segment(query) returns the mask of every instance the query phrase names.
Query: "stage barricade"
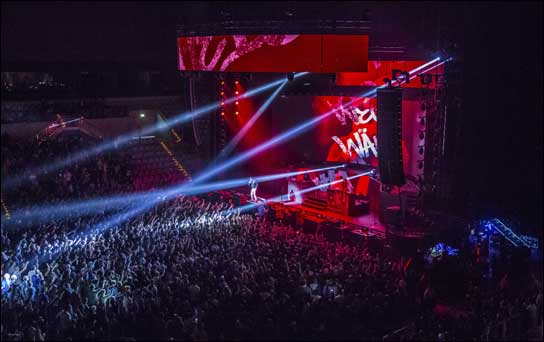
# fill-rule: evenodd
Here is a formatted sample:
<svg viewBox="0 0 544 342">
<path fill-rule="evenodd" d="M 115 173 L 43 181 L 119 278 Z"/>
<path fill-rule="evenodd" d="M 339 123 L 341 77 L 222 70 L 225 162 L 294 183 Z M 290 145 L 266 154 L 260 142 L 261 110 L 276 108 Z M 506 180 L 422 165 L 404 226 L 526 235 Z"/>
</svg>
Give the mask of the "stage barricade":
<svg viewBox="0 0 544 342">
<path fill-rule="evenodd" d="M 303 232 L 306 233 L 313 234 L 317 234 L 323 229 L 322 224 L 322 223 L 326 221 L 324 218 L 322 218 L 315 216 L 306 215 L 302 220 L 303 220 Z"/>
<path fill-rule="evenodd" d="M 301 209 L 297 208 L 286 208 L 285 212 L 284 217 L 285 222 L 290 226 L 298 230 L 301 225 L 302 225 L 301 218 Z"/>
</svg>

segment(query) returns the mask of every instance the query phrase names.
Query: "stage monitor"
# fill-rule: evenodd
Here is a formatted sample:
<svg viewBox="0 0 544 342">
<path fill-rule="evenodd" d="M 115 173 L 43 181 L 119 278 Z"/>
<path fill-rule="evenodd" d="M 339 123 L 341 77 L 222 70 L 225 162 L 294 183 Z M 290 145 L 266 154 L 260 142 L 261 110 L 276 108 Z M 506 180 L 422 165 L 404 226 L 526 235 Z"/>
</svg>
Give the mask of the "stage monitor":
<svg viewBox="0 0 544 342">
<path fill-rule="evenodd" d="M 235 35 L 178 37 L 178 62 L 180 71 L 250 72 L 306 72 L 323 73 L 348 72 L 367 72 L 368 56 L 368 35 L 342 35 L 300 34 L 297 35 Z"/>
</svg>

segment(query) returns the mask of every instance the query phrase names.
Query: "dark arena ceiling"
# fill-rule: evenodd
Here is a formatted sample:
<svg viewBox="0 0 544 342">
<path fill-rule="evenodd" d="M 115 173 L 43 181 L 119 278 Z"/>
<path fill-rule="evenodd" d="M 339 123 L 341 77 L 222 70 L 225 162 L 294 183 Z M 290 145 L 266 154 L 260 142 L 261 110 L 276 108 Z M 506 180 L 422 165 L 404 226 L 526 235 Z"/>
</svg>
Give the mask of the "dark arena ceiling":
<svg viewBox="0 0 544 342">
<path fill-rule="evenodd" d="M 173 2 L 51 2 L 2 2 L 2 64 L 5 69 L 41 68 L 37 64 L 50 65 L 56 63 L 66 68 L 66 62 L 80 64 L 95 64 L 136 67 L 151 66 L 174 70 L 176 63 L 176 37 L 182 35 L 197 35 L 271 33 L 369 34 L 369 59 L 423 59 L 449 45 L 462 43 L 462 31 L 459 25 L 454 25 L 464 7 L 445 3 L 433 4 L 423 3 L 322 1 L 316 2 L 269 1 L 261 2 L 197 2 L 193 1 Z M 96 29 L 96 18 L 100 18 L 100 30 Z"/>
</svg>

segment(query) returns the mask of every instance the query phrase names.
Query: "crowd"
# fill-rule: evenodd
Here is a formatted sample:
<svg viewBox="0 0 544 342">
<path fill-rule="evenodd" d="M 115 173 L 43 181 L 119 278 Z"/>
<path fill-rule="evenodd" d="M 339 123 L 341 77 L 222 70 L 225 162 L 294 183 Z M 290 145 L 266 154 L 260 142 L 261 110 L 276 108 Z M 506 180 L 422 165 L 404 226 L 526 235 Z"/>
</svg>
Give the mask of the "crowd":
<svg viewBox="0 0 544 342">
<path fill-rule="evenodd" d="M 210 199 L 204 195 L 178 198 L 126 220 L 116 220 L 116 212 L 101 211 L 68 217 L 50 216 L 43 220 L 16 225 L 3 220 L 1 235 L 2 249 L 1 271 L 2 277 L 1 340 L 104 339 L 108 340 L 173 339 L 193 340 L 334 339 L 379 338 L 402 326 L 411 326 L 401 338 L 423 340 L 529 338 L 529 332 L 542 324 L 542 288 L 541 269 L 529 273 L 518 281 L 509 277 L 507 272 L 497 275 L 499 281 L 491 283 L 472 254 L 461 254 L 457 262 L 467 283 L 460 291 L 464 297 L 457 308 L 443 301 L 436 272 L 413 261 L 363 245 L 347 245 L 341 242 L 329 242 L 322 235 L 306 234 L 278 220 L 241 212 L 230 202 Z M 70 199 L 81 199 L 118 191 L 131 181 L 119 159 L 101 156 L 93 161 L 63 170 L 60 177 L 40 178 L 40 183 L 19 192 L 19 205 Z M 7 145 L 8 154 L 2 156 L 3 173 L 19 173 L 25 160 L 46 160 L 52 151 L 64 150 L 60 145 L 46 145 L 34 152 L 12 145 Z M 130 210 L 138 203 L 126 202 L 125 209 Z"/>
<path fill-rule="evenodd" d="M 191 197 L 163 207 L 102 233 L 93 232 L 100 229 L 99 218 L 95 217 L 83 221 L 38 227 L 18 237 L 19 230 L 2 231 L 2 274 L 9 274 L 11 278 L 4 282 L 2 300 L 2 337 L 17 336 L 32 339 L 53 338 L 137 338 L 228 339 L 361 336 L 378 335 L 398 325 L 411 308 L 407 279 L 399 262 L 350 247 L 334 244 L 251 215 L 242 215 L 222 203 L 214 204 Z M 77 232 L 65 232 L 69 228 L 86 227 Z"/>
<path fill-rule="evenodd" d="M 44 174 L 43 169 L 53 162 L 74 154 L 77 151 L 88 149 L 98 143 L 92 138 L 78 133 L 72 134 L 68 132 L 51 139 L 39 142 L 35 140 L 29 141 L 21 141 L 7 135 L 2 135 L 2 182 L 24 175 L 24 180 L 14 192 L 6 192 L 7 200 L 12 207 L 28 207 L 41 203 L 53 204 L 67 200 L 81 200 L 103 195 L 128 192 L 132 190 L 132 179 L 128 156 L 122 153 L 112 151 L 83 159 L 57 172 Z"/>
<path fill-rule="evenodd" d="M 12 102 L 2 101 L 0 117 L 2 123 L 29 122 L 35 121 L 54 120 L 54 113 L 44 113 L 45 105 L 44 107 L 40 101 Z M 7 89 L 4 85 L 2 88 L 2 95 L 6 94 L 8 98 L 12 92 L 6 90 Z"/>
<path fill-rule="evenodd" d="M 446 340 L 452 339 L 461 340 L 481 339 L 486 341 L 505 340 L 542 340 L 542 268 L 536 268 L 523 275 L 517 272 L 501 272 L 496 281 L 485 274 L 485 267 L 478 262 L 476 257 L 469 258 L 461 258 L 456 262 L 463 263 L 463 273 L 452 272 L 448 269 L 443 270 L 444 274 L 450 272 L 450 276 L 444 277 L 444 281 L 449 282 L 445 287 L 452 292 L 458 292 L 462 295 L 453 306 L 451 300 L 448 305 L 444 305 L 444 296 L 436 294 L 432 305 L 419 311 L 415 323 L 414 338 L 425 340 L 433 339 Z M 461 286 L 460 282 L 453 278 L 461 276 L 465 286 Z M 453 287 L 461 287 L 458 291 Z M 513 278 L 516 273 L 519 278 Z M 433 291 L 438 286 L 432 286 Z"/>
<path fill-rule="evenodd" d="M 417 337 L 427 338 L 503 336 L 501 331 L 486 331 L 495 321 L 525 306 L 531 306 L 528 312 L 533 316 L 542 305 L 541 285 L 537 279 L 526 295 L 506 292 L 508 285 L 501 281 L 500 296 L 483 297 L 476 285 L 467 299 L 471 305 L 470 316 L 454 320 L 442 318 L 434 312 L 435 298 L 429 279 L 410 268 L 405 272 L 404 260 L 371 253 L 366 249 L 328 242 L 319 236 L 304 234 L 282 224 L 239 212 L 224 202 L 213 204 L 195 197 L 177 200 L 108 230 L 103 230 L 100 222 L 106 218 L 99 215 L 74 222 L 57 222 L 24 231 L 2 230 L 2 274 L 8 274 L 2 285 L 2 338 L 40 339 L 136 339 L 167 338 L 197 340 L 215 339 L 330 338 L 380 337 L 412 317 L 416 317 Z M 536 324 L 538 317 L 530 317 L 529 324 Z"/>
</svg>

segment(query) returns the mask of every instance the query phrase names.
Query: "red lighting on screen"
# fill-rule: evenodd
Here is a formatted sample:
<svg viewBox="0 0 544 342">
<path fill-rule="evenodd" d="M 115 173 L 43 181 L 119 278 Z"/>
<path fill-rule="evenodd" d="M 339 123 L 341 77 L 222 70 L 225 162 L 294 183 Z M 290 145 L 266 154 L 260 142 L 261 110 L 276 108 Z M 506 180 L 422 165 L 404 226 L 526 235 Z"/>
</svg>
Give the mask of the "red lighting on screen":
<svg viewBox="0 0 544 342">
<path fill-rule="evenodd" d="M 363 35 L 294 34 L 296 35 L 225 35 L 178 37 L 178 70 L 233 72 L 291 72 L 302 71 L 327 73 L 334 72 L 363 72 L 367 71 L 368 47 L 368 35 Z"/>
<path fill-rule="evenodd" d="M 368 70 L 365 72 L 340 72 L 336 73 L 336 85 L 343 86 L 379 86 L 384 84 L 383 78 L 391 78 L 392 70 L 396 69 L 403 70 L 412 70 L 422 65 L 427 62 L 423 60 L 415 61 L 386 61 L 372 60 L 368 62 Z M 410 81 L 410 83 L 404 84 L 403 87 L 410 88 L 422 88 L 423 86 L 418 76 Z M 443 74 L 443 66 L 436 68 L 436 73 Z M 432 82 L 429 88 L 434 88 L 436 83 L 437 82 Z"/>
</svg>

